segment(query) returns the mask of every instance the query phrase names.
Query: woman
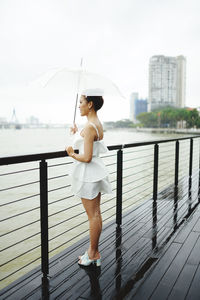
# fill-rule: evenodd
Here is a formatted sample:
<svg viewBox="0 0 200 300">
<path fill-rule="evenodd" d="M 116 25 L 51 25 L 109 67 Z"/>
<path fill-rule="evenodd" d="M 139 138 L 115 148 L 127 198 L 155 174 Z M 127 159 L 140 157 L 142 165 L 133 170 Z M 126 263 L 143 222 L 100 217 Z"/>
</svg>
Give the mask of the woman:
<svg viewBox="0 0 200 300">
<path fill-rule="evenodd" d="M 102 220 L 100 208 L 101 193 L 112 193 L 111 186 L 108 179 L 108 173 L 103 162 L 98 154 L 107 152 L 108 150 L 103 141 L 103 127 L 97 115 L 97 111 L 102 107 L 103 103 L 102 92 L 97 89 L 95 90 L 85 90 L 82 94 L 79 107 L 81 116 L 86 116 L 88 121 L 82 131 L 75 135 L 74 148 L 70 146 L 66 148 L 67 154 L 76 160 L 76 162 L 72 174 L 72 187 L 74 194 L 80 197 L 88 217 L 90 233 L 90 244 L 89 248 L 84 255 L 79 256 L 79 264 L 85 266 L 95 263 L 97 266 L 101 266 L 101 258 L 98 247 L 100 235 L 102 230 Z M 77 132 L 76 124 L 72 130 L 73 134 Z M 74 153 L 74 149 L 80 149 L 79 150 L 79 154 Z"/>
</svg>

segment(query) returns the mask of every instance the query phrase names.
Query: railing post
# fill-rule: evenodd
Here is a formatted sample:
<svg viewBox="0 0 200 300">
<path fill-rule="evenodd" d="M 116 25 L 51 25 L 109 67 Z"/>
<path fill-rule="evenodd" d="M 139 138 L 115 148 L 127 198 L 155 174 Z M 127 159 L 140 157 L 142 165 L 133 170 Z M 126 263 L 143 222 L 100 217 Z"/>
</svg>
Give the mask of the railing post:
<svg viewBox="0 0 200 300">
<path fill-rule="evenodd" d="M 189 169 L 189 188 L 191 188 L 192 182 L 192 174 L 193 160 L 193 140 L 191 137 L 190 142 L 190 154 Z"/>
<path fill-rule="evenodd" d="M 178 185 L 179 168 L 179 142 L 177 139 L 176 143 L 175 154 L 175 187 L 179 186 Z"/>
<path fill-rule="evenodd" d="M 43 159 L 40 163 L 40 204 L 41 232 L 41 249 L 42 265 L 42 269 L 43 277 L 47 277 L 49 273 L 49 261 L 48 232 L 48 194 L 47 173 L 47 162 Z"/>
<path fill-rule="evenodd" d="M 157 245 L 157 203 L 158 185 L 158 164 L 159 152 L 159 148 L 158 144 L 155 144 L 154 149 L 154 170 L 153 187 L 153 204 L 152 211 L 153 227 L 152 244 L 152 249 L 155 249 Z"/>
<path fill-rule="evenodd" d="M 117 198 L 116 211 L 116 222 L 117 226 L 121 226 L 122 222 L 122 181 L 123 163 L 123 152 L 121 149 L 117 151 L 117 190 L 116 188 L 117 193 L 116 198 Z"/>
<path fill-rule="evenodd" d="M 155 144 L 154 149 L 154 173 L 153 188 L 153 200 L 155 201 L 157 200 L 158 186 L 158 160 L 159 152 L 159 148 L 158 144 Z"/>
<path fill-rule="evenodd" d="M 188 212 L 190 215 L 191 209 L 191 205 L 192 201 L 191 196 L 192 198 L 192 193 L 191 189 L 192 185 L 192 175 L 193 159 L 193 140 L 191 137 L 190 142 L 190 150 L 189 165 L 189 184 L 188 199 Z"/>
<path fill-rule="evenodd" d="M 175 179 L 174 186 L 175 184 L 174 191 L 174 209 L 173 216 L 174 226 L 174 230 L 178 229 L 177 228 L 177 224 L 178 210 L 178 183 L 179 167 L 179 141 L 177 140 L 175 145 Z"/>
</svg>

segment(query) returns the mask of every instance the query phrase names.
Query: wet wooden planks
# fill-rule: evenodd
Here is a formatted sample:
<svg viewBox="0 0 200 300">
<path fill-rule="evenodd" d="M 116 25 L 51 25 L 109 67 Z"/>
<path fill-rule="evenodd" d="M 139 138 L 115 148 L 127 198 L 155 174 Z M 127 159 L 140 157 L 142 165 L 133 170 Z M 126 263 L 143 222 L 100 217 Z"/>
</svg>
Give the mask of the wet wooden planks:
<svg viewBox="0 0 200 300">
<path fill-rule="evenodd" d="M 184 300 L 182 299 L 193 300 L 200 299 L 200 287 L 199 283 L 200 275 L 200 256 L 199 252 L 200 246 L 200 209 L 198 208 L 193 215 L 176 235 L 166 248 L 160 259 L 148 274 L 143 282 L 141 282 L 139 288 L 131 291 L 125 299 L 144 300 L 148 299 L 153 300 L 161 299 L 163 300 L 167 299 L 172 300 Z"/>
</svg>

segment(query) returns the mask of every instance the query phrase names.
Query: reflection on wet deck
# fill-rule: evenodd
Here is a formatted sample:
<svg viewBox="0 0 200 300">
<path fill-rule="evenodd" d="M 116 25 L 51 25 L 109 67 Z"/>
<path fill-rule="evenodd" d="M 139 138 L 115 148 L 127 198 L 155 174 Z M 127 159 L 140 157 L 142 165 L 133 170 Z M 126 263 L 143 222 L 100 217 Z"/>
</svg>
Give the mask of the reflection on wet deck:
<svg viewBox="0 0 200 300">
<path fill-rule="evenodd" d="M 199 280 L 200 276 L 200 257 L 199 253 L 200 245 L 200 207 L 198 207 L 185 224 L 181 228 L 170 242 L 165 247 L 161 253 L 159 259 L 155 265 L 140 283 L 137 287 L 132 286 L 129 293 L 125 298 L 126 300 L 135 299 L 133 300 L 150 299 L 160 299 L 164 300 L 166 299 L 175 300 L 179 299 L 194 300 L 200 300 L 200 294 Z"/>
<path fill-rule="evenodd" d="M 42 282 L 42 276 L 39 268 L 32 271 L 1 291 L 1 299 L 109 299 L 168 299 L 183 299 L 188 295 L 188 299 L 197 299 L 198 283 L 200 257 L 198 256 L 200 230 L 199 201 L 199 187 L 194 190 L 188 189 L 190 184 L 187 179 L 181 182 L 178 190 L 173 187 L 167 189 L 158 194 L 158 201 L 148 200 L 126 212 L 123 216 L 122 226 L 117 226 L 114 220 L 105 226 L 101 238 L 100 249 L 102 257 L 102 266 L 97 268 L 93 266 L 83 268 L 77 264 L 78 256 L 86 250 L 88 245 L 88 236 L 81 240 L 50 260 L 49 277 Z"/>
</svg>

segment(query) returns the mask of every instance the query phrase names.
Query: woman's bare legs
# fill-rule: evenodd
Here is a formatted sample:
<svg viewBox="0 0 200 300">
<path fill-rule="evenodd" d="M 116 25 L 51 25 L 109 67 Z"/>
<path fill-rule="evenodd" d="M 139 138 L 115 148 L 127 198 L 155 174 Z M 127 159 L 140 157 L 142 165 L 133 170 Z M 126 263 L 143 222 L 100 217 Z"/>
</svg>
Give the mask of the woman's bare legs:
<svg viewBox="0 0 200 300">
<path fill-rule="evenodd" d="M 98 259 L 100 258 L 100 254 L 98 249 L 98 245 L 100 236 L 102 229 L 102 219 L 101 215 L 100 206 L 101 193 L 99 193 L 97 197 L 92 200 L 90 200 L 82 198 L 82 202 L 87 214 L 89 222 L 90 240 L 90 245 L 88 250 L 88 254 L 90 259 Z"/>
</svg>

